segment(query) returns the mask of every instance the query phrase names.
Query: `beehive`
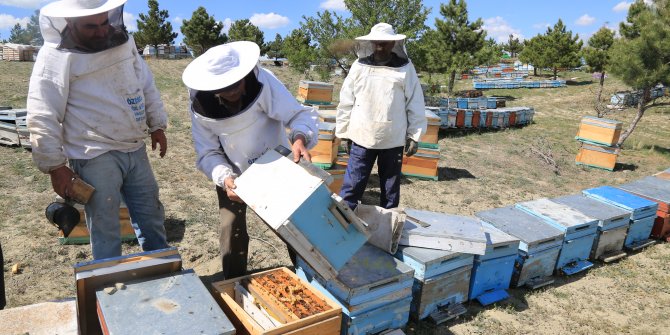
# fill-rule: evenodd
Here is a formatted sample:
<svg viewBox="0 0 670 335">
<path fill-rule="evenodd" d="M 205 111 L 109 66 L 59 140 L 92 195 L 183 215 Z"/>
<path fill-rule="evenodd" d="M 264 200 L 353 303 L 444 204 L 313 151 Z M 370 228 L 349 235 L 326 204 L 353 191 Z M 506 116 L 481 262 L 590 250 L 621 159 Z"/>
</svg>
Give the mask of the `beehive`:
<svg viewBox="0 0 670 335">
<path fill-rule="evenodd" d="M 318 105 L 331 105 L 333 92 L 333 84 L 322 82 L 311 81 L 301 80 L 299 84 L 298 93 L 297 99 L 302 103 Z"/>
<path fill-rule="evenodd" d="M 405 175 L 425 179 L 438 180 L 438 166 L 440 155 L 440 150 L 426 147 L 420 147 L 416 153 L 412 156 L 408 157 L 404 154 L 403 156 L 401 172 Z"/>
<path fill-rule="evenodd" d="M 62 231 L 59 231 L 59 239 L 58 237 L 59 244 L 65 245 L 74 244 L 86 244 L 90 243 L 90 234 L 86 226 L 84 206 L 78 204 L 74 206 L 79 212 L 80 216 L 80 220 L 67 237 L 65 237 Z M 135 231 L 131 223 L 131 220 L 127 206 L 123 203 L 121 203 L 119 210 L 120 233 L 122 241 L 131 241 L 136 239 Z"/>
<path fill-rule="evenodd" d="M 612 146 L 618 142 L 622 127 L 622 122 L 618 121 L 588 116 L 584 116 L 581 121 L 578 132 L 576 136 L 577 140 L 608 146 Z"/>
<path fill-rule="evenodd" d="M 586 143 L 582 143 L 581 147 L 576 157 L 576 164 L 600 168 L 613 171 L 616 165 L 617 158 L 620 151 L 618 148 L 594 145 L 591 145 Z"/>
<path fill-rule="evenodd" d="M 335 123 L 320 122 L 319 125 L 319 132 L 317 145 L 310 150 L 309 150 L 313 164 L 325 169 L 331 168 L 336 159 L 340 143 L 340 139 L 335 137 Z"/>
</svg>

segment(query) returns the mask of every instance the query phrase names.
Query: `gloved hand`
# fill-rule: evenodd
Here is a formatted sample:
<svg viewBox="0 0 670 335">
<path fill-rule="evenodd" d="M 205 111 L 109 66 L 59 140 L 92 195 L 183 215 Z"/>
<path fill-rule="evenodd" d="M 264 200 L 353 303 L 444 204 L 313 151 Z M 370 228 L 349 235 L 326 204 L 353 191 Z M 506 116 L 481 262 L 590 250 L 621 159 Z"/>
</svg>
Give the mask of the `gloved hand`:
<svg viewBox="0 0 670 335">
<path fill-rule="evenodd" d="M 352 142 L 353 144 L 352 140 L 348 139 L 343 139 L 344 143 L 344 148 L 347 155 L 348 153 L 348 156 L 351 152 Z"/>
<path fill-rule="evenodd" d="M 417 152 L 418 148 L 418 143 L 412 139 L 410 138 L 409 138 L 406 140 L 406 144 L 404 150 L 406 156 L 409 157 L 413 155 Z"/>
</svg>

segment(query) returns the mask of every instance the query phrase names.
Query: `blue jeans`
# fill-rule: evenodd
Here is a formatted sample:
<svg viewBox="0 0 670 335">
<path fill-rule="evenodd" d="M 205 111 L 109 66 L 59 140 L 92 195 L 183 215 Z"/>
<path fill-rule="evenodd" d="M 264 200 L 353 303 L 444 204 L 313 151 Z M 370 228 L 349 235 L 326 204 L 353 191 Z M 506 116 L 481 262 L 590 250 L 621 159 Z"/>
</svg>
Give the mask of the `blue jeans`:
<svg viewBox="0 0 670 335">
<path fill-rule="evenodd" d="M 82 179 L 93 186 L 95 190 L 89 202 L 85 205 L 86 223 L 90 236 L 93 258 L 98 259 L 121 256 L 121 239 L 119 213 L 121 199 L 126 203 L 138 241 L 144 252 L 168 247 L 164 223 L 165 217 L 164 208 L 159 199 L 159 189 L 151 168 L 144 146 L 135 152 L 124 153 L 117 151 L 111 151 L 91 159 L 70 159 L 70 166 Z"/>
<path fill-rule="evenodd" d="M 380 199 L 380 207 L 387 208 L 395 208 L 399 206 L 400 190 L 400 184 L 402 163 L 403 147 L 398 147 L 387 149 L 368 149 L 358 145 L 356 143 L 352 143 L 348 164 L 345 174 L 341 190 L 340 195 L 351 209 L 355 209 L 365 190 L 373 167 L 376 160 L 377 162 L 381 190 Z"/>
</svg>

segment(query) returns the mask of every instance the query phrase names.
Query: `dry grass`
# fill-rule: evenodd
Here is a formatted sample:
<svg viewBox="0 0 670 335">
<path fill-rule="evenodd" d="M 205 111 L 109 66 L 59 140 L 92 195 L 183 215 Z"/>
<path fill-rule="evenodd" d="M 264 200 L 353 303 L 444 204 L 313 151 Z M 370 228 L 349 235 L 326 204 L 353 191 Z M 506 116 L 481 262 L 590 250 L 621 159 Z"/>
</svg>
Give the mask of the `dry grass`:
<svg viewBox="0 0 670 335">
<path fill-rule="evenodd" d="M 439 143 L 441 149 L 440 178 L 438 182 L 404 179 L 402 187 L 401 206 L 465 215 L 526 200 L 576 193 L 585 188 L 603 185 L 615 185 L 653 174 L 670 166 L 670 126 L 667 121 L 668 110 L 652 110 L 644 117 L 637 130 L 628 140 L 615 172 L 579 167 L 573 163 L 579 146 L 574 138 L 581 115 L 596 115 L 591 107 L 593 85 L 587 73 L 569 73 L 580 85 L 557 89 L 491 90 L 486 95 L 509 96 L 509 105 L 534 106 L 537 112 L 534 124 L 523 128 L 492 132 L 443 132 Z M 560 334 L 615 334 L 625 333 L 648 334 L 670 333 L 667 309 L 670 304 L 670 246 L 659 244 L 614 264 L 599 266 L 587 273 L 570 278 L 559 278 L 554 286 L 536 291 L 511 289 L 512 298 L 502 304 L 486 308 L 472 303 L 466 316 L 452 323 L 436 327 L 427 322 L 408 324 L 407 332 L 411 334 Z M 5 256 L 4 272 L 6 276 L 9 308 L 74 295 L 74 284 L 71 265 L 91 258 L 89 246 L 59 246 L 56 241 L 56 230 L 44 220 L 43 209 L 54 198 L 48 178 L 33 168 L 29 151 L 0 146 L 0 238 Z M 185 268 L 193 268 L 206 281 L 217 280 L 219 268 L 216 197 L 211 182 L 195 170 L 186 92 L 180 78 L 187 61 L 158 60 L 149 62 L 169 113 L 170 126 L 168 134 L 170 148 L 166 157 L 161 159 L 154 153 L 149 154 L 161 188 L 161 198 L 166 208 L 170 243 L 180 248 Z M 249 214 L 251 235 L 250 268 L 260 269 L 290 264 L 281 243 L 268 228 L 253 215 Z M 0 104 L 23 108 L 32 63 L 0 63 Z M 292 92 L 296 92 L 299 76 L 283 68 L 271 68 Z M 559 169 L 559 176 L 537 155 L 532 152 L 533 147 L 551 151 Z M 379 193 L 378 181 L 373 177 L 363 202 L 375 204 Z M 633 111 L 623 111 L 611 117 L 626 121 L 632 119 Z M 14 263 L 22 263 L 23 273 L 13 276 L 8 270 Z M 624 86 L 611 78 L 606 85 L 611 92 Z M 125 244 L 124 253 L 139 251 L 137 245 Z M 471 81 L 463 81 L 456 88 L 471 88 Z M 337 93 L 342 78 L 335 78 Z"/>
</svg>

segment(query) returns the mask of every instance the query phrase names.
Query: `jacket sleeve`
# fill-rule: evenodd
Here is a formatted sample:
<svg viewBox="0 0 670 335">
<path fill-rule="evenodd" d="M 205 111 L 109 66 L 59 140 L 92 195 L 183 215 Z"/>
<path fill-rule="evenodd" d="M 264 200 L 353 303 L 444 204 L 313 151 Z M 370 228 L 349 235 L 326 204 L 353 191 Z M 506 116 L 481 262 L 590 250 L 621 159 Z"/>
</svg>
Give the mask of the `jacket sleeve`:
<svg viewBox="0 0 670 335">
<path fill-rule="evenodd" d="M 164 105 L 161 99 L 160 94 L 155 85 L 153 75 L 145 61 L 141 58 L 140 54 L 136 54 L 138 64 L 142 75 L 139 77 L 144 79 L 143 87 L 143 91 L 145 99 L 145 108 L 147 116 L 147 124 L 149 128 L 149 133 L 151 133 L 158 129 L 163 129 L 164 131 L 167 127 L 167 114 L 165 110 Z"/>
<path fill-rule="evenodd" d="M 269 86 L 271 90 L 271 106 L 265 110 L 270 118 L 284 122 L 290 130 L 289 139 L 292 144 L 296 135 L 301 134 L 305 136 L 307 142 L 305 146 L 309 149 L 313 148 L 318 143 L 318 114 L 314 108 L 300 104 L 284 85 L 269 71 L 261 68 L 260 71 L 264 71 L 267 79 L 264 84 Z"/>
<path fill-rule="evenodd" d="M 348 74 L 343 83 L 340 93 L 339 104 L 337 108 L 336 121 L 336 130 L 335 135 L 339 138 L 350 138 L 347 134 L 350 118 L 351 111 L 355 102 L 354 89 L 354 84 L 359 68 L 357 60 L 352 65 Z"/>
<path fill-rule="evenodd" d="M 407 138 L 410 138 L 417 142 L 427 129 L 427 122 L 425 114 L 425 103 L 423 93 L 418 76 L 413 65 L 410 62 L 407 77 L 407 83 L 405 89 L 407 120 L 408 118 Z"/>
<path fill-rule="evenodd" d="M 51 57 L 57 59 L 50 49 L 44 48 L 34 66 L 30 81 L 27 102 L 27 127 L 30 133 L 33 160 L 39 170 L 46 173 L 54 169 L 67 164 L 67 159 L 63 147 L 63 130 L 61 124 L 64 118 L 69 90 L 69 80 L 67 60 L 63 60 L 56 62 L 47 62 L 47 58 Z"/>
<path fill-rule="evenodd" d="M 191 129 L 196 153 L 196 167 L 217 185 L 224 188 L 224 180 L 230 176 L 236 176 L 221 146 L 218 136 L 201 124 L 197 119 L 191 107 L 190 109 L 192 125 Z"/>
</svg>

